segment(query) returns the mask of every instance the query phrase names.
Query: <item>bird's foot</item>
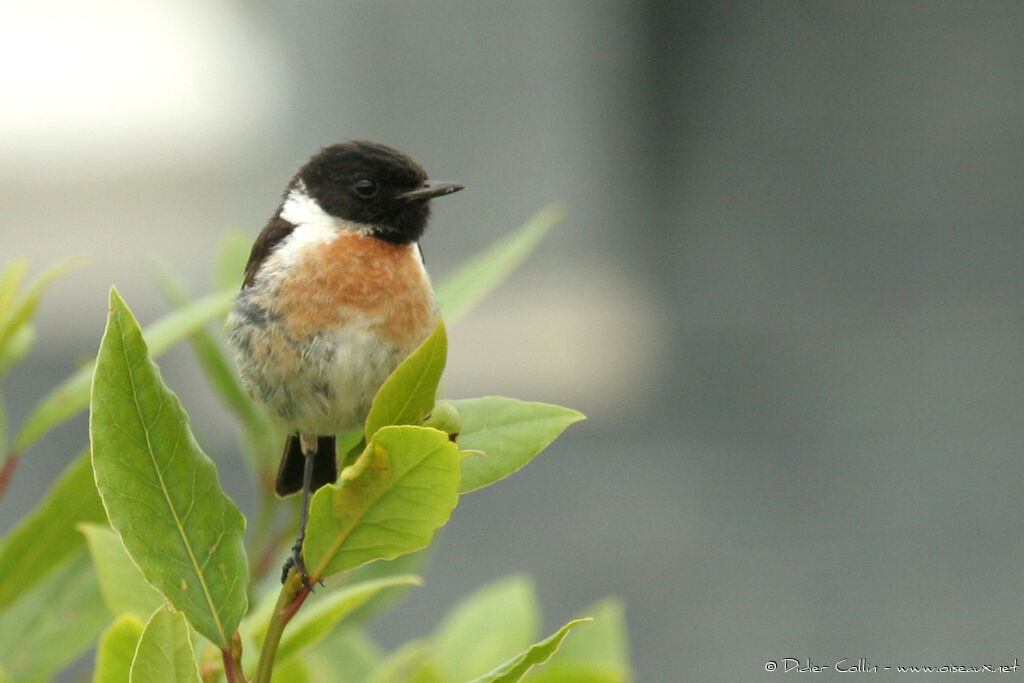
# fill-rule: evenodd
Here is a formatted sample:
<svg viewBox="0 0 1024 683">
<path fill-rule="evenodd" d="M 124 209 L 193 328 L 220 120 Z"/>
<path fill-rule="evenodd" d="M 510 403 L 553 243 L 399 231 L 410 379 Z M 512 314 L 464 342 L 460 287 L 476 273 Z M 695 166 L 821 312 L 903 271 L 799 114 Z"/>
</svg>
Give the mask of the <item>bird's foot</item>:
<svg viewBox="0 0 1024 683">
<path fill-rule="evenodd" d="M 290 570 L 294 568 L 299 575 L 303 585 L 311 591 L 313 590 L 313 586 L 310 581 L 302 556 L 302 544 L 298 543 L 292 547 L 291 554 L 282 567 L 281 583 L 285 583 L 288 577 Z M 322 579 L 319 584 L 324 585 Z"/>
</svg>

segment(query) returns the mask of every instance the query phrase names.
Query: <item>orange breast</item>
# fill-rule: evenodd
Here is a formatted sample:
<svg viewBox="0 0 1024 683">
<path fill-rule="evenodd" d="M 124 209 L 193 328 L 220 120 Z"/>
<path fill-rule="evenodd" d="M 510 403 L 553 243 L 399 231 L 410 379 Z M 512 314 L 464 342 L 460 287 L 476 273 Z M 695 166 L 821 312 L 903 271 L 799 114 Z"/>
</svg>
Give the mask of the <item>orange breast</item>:
<svg viewBox="0 0 1024 683">
<path fill-rule="evenodd" d="M 355 314 L 364 316 L 378 336 L 401 346 L 415 346 L 433 329 L 436 313 L 430 282 L 412 245 L 396 245 L 348 231 L 340 233 L 331 243 L 307 247 L 297 258 L 278 292 L 277 302 L 289 334 L 295 338 L 307 337 L 326 327 L 347 325 Z"/>
</svg>

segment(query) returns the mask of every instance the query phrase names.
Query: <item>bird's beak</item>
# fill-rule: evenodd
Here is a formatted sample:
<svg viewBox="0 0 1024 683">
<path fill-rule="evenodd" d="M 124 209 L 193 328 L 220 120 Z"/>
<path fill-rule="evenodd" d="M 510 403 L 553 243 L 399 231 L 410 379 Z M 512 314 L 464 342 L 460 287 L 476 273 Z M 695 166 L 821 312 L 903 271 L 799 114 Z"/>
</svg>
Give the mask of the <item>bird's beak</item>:
<svg viewBox="0 0 1024 683">
<path fill-rule="evenodd" d="M 411 191 L 397 195 L 397 199 L 404 199 L 412 201 L 424 201 L 450 194 L 462 190 L 465 186 L 459 183 L 427 180 L 421 187 Z"/>
</svg>

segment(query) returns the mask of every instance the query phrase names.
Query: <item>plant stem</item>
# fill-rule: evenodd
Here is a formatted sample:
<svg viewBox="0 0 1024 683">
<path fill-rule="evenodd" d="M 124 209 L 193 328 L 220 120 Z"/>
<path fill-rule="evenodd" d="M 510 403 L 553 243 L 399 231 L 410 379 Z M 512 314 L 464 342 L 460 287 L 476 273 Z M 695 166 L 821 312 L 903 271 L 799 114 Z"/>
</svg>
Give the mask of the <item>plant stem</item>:
<svg viewBox="0 0 1024 683">
<path fill-rule="evenodd" d="M 228 683 L 249 683 L 245 677 L 241 662 L 242 647 L 240 635 L 237 630 L 233 634 L 231 647 L 221 649 L 225 675 Z"/>
<path fill-rule="evenodd" d="M 12 449 L 7 453 L 5 458 L 0 465 L 0 498 L 1 500 L 12 477 L 20 459 L 20 454 Z"/>
<path fill-rule="evenodd" d="M 280 641 L 285 627 L 301 606 L 310 593 L 310 588 L 303 586 L 299 572 L 292 571 L 282 588 L 267 630 L 261 650 L 259 662 L 254 683 L 270 683 L 272 671 Z"/>
<path fill-rule="evenodd" d="M 240 683 L 231 656 L 230 648 L 225 648 L 221 650 L 225 675 L 228 683 Z"/>
</svg>

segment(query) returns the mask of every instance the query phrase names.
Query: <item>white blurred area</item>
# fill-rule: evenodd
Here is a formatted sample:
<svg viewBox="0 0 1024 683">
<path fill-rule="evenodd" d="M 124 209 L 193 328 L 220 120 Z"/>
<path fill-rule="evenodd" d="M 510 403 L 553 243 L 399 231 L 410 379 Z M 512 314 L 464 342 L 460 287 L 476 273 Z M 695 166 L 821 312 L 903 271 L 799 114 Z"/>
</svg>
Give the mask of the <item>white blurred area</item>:
<svg viewBox="0 0 1024 683">
<path fill-rule="evenodd" d="M 450 123 L 395 110 L 394 104 L 421 97 L 426 112 L 436 112 L 438 100 L 464 88 L 473 65 L 452 69 L 452 79 L 428 80 L 430 65 L 409 54 L 404 63 L 421 70 L 403 78 L 388 73 L 397 64 L 376 61 L 361 49 L 358 26 L 339 21 L 330 37 L 301 36 L 297 47 L 271 18 L 240 3 L 41 3 L 6 4 L 0 12 L 0 56 L 7 65 L 0 90 L 12 105 L 1 107 L 0 197 L 6 208 L 0 254 L 25 254 L 42 266 L 76 254 L 87 254 L 92 263 L 55 286 L 40 313 L 44 347 L 52 354 L 67 353 L 67 339 L 82 340 L 74 354 L 87 355 L 100 329 L 106 289 L 116 283 L 143 321 L 153 319 L 167 308 L 152 275 L 157 267 L 184 274 L 196 293 L 209 286 L 210 266 L 223 229 L 237 228 L 254 236 L 273 210 L 283 186 L 299 164 L 318 147 L 350 136 L 378 139 L 409 151 L 428 167 L 469 184 L 469 190 L 439 206 L 424 245 L 434 278 L 525 220 L 546 201 L 573 198 L 573 185 L 586 186 L 588 175 L 559 172 L 552 164 L 569 164 L 556 145 L 537 157 L 508 152 L 510 130 L 498 119 L 496 124 L 507 133 L 475 151 Z M 502 393 L 571 405 L 586 412 L 612 414 L 621 401 L 638 398 L 644 386 L 636 377 L 656 373 L 657 314 L 643 300 L 629 274 L 609 262 L 594 268 L 561 260 L 566 251 L 587 248 L 586 204 L 579 202 L 526 272 L 475 315 L 453 330 L 448 389 L 455 396 Z M 467 121 L 487 122 L 496 97 L 513 99 L 496 84 L 475 84 Z M 302 44 L 330 49 L 329 80 L 310 78 L 303 70 Z M 536 201 L 503 193 L 526 185 L 544 188 Z M 366 61 L 381 72 L 386 91 L 367 86 Z M 539 77 L 548 66 L 543 60 L 520 68 Z M 578 94 L 568 100 L 584 116 L 586 100 Z M 378 13 L 393 22 L 398 15 L 386 9 Z M 600 252 L 588 248 L 588 257 L 602 261 Z M 438 135 L 452 143 L 437 148 Z"/>
<path fill-rule="evenodd" d="M 449 352 L 453 368 L 447 388 L 455 396 L 471 396 L 481 392 L 500 393 L 575 406 L 593 417 L 614 416 L 626 406 L 644 400 L 645 382 L 636 379 L 657 375 L 662 341 L 668 326 L 652 302 L 637 296 L 638 286 L 619 273 L 580 272 L 570 279 L 557 271 L 539 273 L 512 291 L 495 294 L 479 311 L 453 331 Z"/>
<path fill-rule="evenodd" d="M 0 112 L 0 170 L 6 180 L 46 181 L 84 179 L 101 181 L 131 173 L 149 173 L 191 167 L 218 167 L 241 146 L 251 145 L 280 126 L 287 99 L 285 51 L 236 4 L 220 0 L 156 2 L 42 0 L 0 3 L 0 91 L 4 100 Z"/>
<path fill-rule="evenodd" d="M 406 150 L 427 166 L 469 184 L 470 190 L 440 206 L 424 245 L 435 280 L 459 261 L 521 224 L 546 201 L 573 198 L 574 189 L 588 184 L 586 173 L 560 172 L 552 164 L 570 164 L 557 142 L 540 157 L 522 156 L 522 143 L 499 117 L 494 120 L 502 134 L 477 151 L 467 141 L 484 133 L 497 99 L 517 98 L 500 83 L 465 83 L 476 71 L 470 63 L 436 72 L 413 52 L 402 57 L 408 73 L 367 53 L 363 29 L 372 18 L 383 32 L 403 16 L 397 8 L 350 8 L 358 21 L 307 27 L 332 33 L 290 35 L 264 10 L 236 2 L 65 2 L 51 0 L 0 4 L 0 202 L 5 206 L 0 256 L 27 255 L 39 267 L 82 253 L 91 263 L 55 286 L 40 314 L 44 348 L 58 354 L 67 339 L 88 339 L 99 332 L 106 288 L 116 283 L 143 321 L 154 318 L 167 308 L 152 276 L 157 267 L 184 274 L 196 293 L 208 287 L 212 260 L 223 230 L 234 227 L 256 236 L 295 169 L 320 146 L 348 138 L 374 138 Z M 560 260 L 566 249 L 587 246 L 586 204 L 576 205 L 577 215 L 555 230 L 564 233 L 541 248 L 541 296 L 525 277 L 504 293 L 504 304 L 490 306 L 452 333 L 457 355 L 448 380 L 457 395 L 508 392 L 570 403 L 586 411 L 615 409 L 622 392 L 637 394 L 636 374 L 653 373 L 656 315 L 640 298 L 629 275 L 606 262 L 608 278 Z M 467 90 L 473 96 L 461 125 L 484 126 L 466 136 L 453 126 L 459 118 L 436 119 L 437 104 Z M 543 58 L 506 74 L 521 91 L 550 68 L 551 61 Z M 329 79 L 320 80 L 303 69 L 304 50 L 321 49 Z M 416 41 L 415 20 L 440 20 L 425 8 L 406 8 L 414 19 L 395 31 Z M 586 116 L 586 98 L 569 94 L 563 116 Z M 542 121 L 525 147 L 539 150 L 553 132 Z M 544 189 L 536 201 L 504 192 L 518 186 Z M 420 98 L 424 117 L 394 107 Z M 544 12 L 553 20 L 571 18 L 553 9 Z M 552 59 L 565 60 L 555 45 L 547 46 Z M 368 48 L 387 55 L 387 42 Z"/>
<path fill-rule="evenodd" d="M 113 282 L 128 289 L 137 306 L 155 315 L 159 300 L 150 276 L 157 261 L 196 280 L 208 266 L 221 229 L 238 224 L 239 206 L 225 201 L 225 189 L 251 179 L 250 163 L 267 158 L 266 146 L 279 136 L 289 104 L 285 51 L 267 30 L 233 2 L 79 2 L 47 0 L 0 3 L 0 199 L 4 207 L 0 255 L 26 255 L 40 268 L 75 255 L 87 255 L 91 264 L 56 285 L 40 315 L 44 344 L 79 338 L 83 330 L 94 331 L 104 292 Z"/>
</svg>

